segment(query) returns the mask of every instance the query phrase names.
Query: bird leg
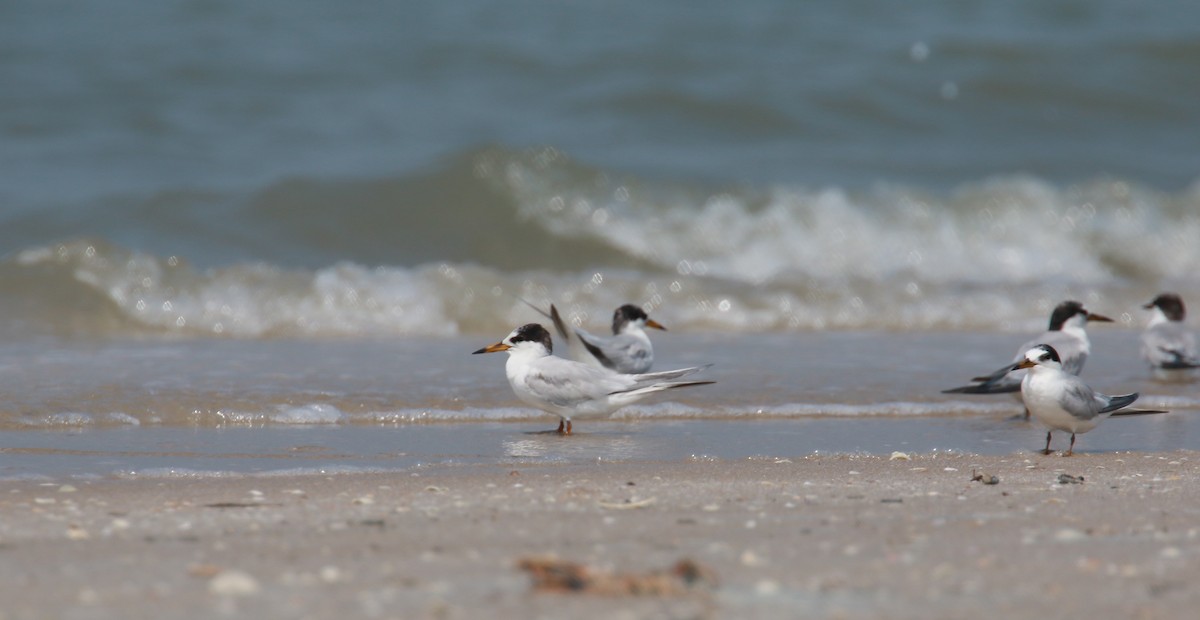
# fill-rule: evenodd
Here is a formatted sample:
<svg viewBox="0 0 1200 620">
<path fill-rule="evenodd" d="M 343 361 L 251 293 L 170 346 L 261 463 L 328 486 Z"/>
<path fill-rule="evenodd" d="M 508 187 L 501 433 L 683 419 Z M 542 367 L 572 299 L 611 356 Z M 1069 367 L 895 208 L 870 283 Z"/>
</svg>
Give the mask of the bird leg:
<svg viewBox="0 0 1200 620">
<path fill-rule="evenodd" d="M 1043 455 L 1048 455 L 1051 453 L 1050 446 L 1052 431 L 1048 431 L 1046 438 L 1046 445 L 1043 451 Z"/>
<path fill-rule="evenodd" d="M 572 435 L 572 425 L 570 420 L 560 419 L 560 423 L 556 431 L 561 435 Z"/>
<path fill-rule="evenodd" d="M 571 435 L 572 433 L 572 424 L 570 420 L 566 420 L 566 430 L 565 434 L 567 435 Z"/>
<path fill-rule="evenodd" d="M 1073 448 L 1075 441 L 1075 433 L 1072 433 L 1071 437 L 1070 444 L 1068 451 L 1063 456 L 1073 456 Z"/>
<path fill-rule="evenodd" d="M 1024 410 L 1024 420 L 1028 422 L 1031 418 L 1031 413 L 1027 406 Z"/>
</svg>

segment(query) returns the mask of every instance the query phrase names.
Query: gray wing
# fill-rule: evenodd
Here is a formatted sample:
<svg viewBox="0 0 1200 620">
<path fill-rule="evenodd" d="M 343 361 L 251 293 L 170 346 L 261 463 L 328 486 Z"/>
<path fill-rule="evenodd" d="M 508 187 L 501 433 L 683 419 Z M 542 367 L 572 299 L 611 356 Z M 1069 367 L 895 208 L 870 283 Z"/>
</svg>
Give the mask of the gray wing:
<svg viewBox="0 0 1200 620">
<path fill-rule="evenodd" d="M 1080 380 L 1075 380 L 1068 383 L 1059 399 L 1059 405 L 1074 417 L 1083 420 L 1091 420 L 1102 413 L 1102 408 L 1108 404 L 1108 398 L 1099 394 Z"/>
<path fill-rule="evenodd" d="M 575 334 L 582 347 L 584 354 L 589 356 L 596 362 L 608 369 L 620 371 L 619 366 L 620 361 L 616 351 L 611 350 L 606 339 L 592 334 L 582 329 L 576 329 Z M 574 350 L 571 355 L 575 357 Z"/>
<path fill-rule="evenodd" d="M 574 361 L 598 367 L 613 368 L 612 364 L 603 356 L 602 352 L 593 351 L 585 338 L 595 338 L 582 329 L 574 329 L 567 325 L 555 306 L 551 304 L 549 314 L 529 304 L 543 314 L 550 318 L 561 341 L 567 348 L 567 356 Z"/>
<path fill-rule="evenodd" d="M 597 365 L 597 361 L 587 350 L 578 332 L 567 325 L 555 305 L 551 304 L 548 312 L 529 301 L 519 297 L 518 299 L 546 318 L 550 319 L 558 338 L 559 345 L 567 348 L 567 357 L 579 362 Z"/>
<path fill-rule="evenodd" d="M 554 405 L 562 407 L 573 407 L 585 402 L 601 399 L 612 393 L 631 389 L 635 383 L 631 378 L 627 378 L 608 370 L 556 357 L 546 357 L 529 372 L 525 379 L 526 385 L 541 398 Z"/>
<path fill-rule="evenodd" d="M 942 393 L 990 394 L 1016 392 L 1020 390 L 1022 379 L 1027 371 L 1023 370 L 1013 370 L 1011 363 L 987 375 L 972 378 L 972 380 L 980 383 L 943 390 Z"/>
<path fill-rule="evenodd" d="M 1021 347 L 1011 363 L 1000 368 L 986 375 L 977 376 L 972 378 L 973 384 L 944 390 L 943 393 L 991 394 L 1016 392 L 1020 390 L 1022 380 L 1026 373 L 1025 369 L 1015 370 L 1011 367 L 1024 358 L 1024 352 L 1041 342 L 1035 340 Z"/>
<path fill-rule="evenodd" d="M 633 382 L 632 390 L 652 385 L 674 381 L 709 368 L 713 364 L 706 364 L 701 366 L 689 367 L 680 369 L 633 375 L 623 375 Z"/>
<path fill-rule="evenodd" d="M 647 348 L 641 340 L 634 336 L 623 334 L 610 337 L 601 337 L 593 335 L 582 330 L 576 330 L 577 336 L 589 353 L 605 367 L 623 373 L 638 373 L 647 371 L 651 365 L 651 350 Z"/>
<path fill-rule="evenodd" d="M 1152 367 L 1170 369 L 1185 369 L 1200 366 L 1200 359 L 1197 358 L 1195 336 L 1186 326 L 1179 323 L 1162 323 L 1146 329 L 1141 336 L 1141 355 Z"/>
<path fill-rule="evenodd" d="M 1013 358 L 1014 364 L 1022 360 L 1026 351 L 1040 344 L 1050 344 L 1058 353 L 1062 362 L 1063 370 L 1073 375 L 1078 375 L 1081 371 L 1088 354 L 1088 343 L 1061 331 L 1048 331 L 1022 345 Z M 988 394 L 1014 392 L 1019 392 L 1026 370 L 1015 370 L 1009 365 L 1000 368 L 987 375 L 979 376 L 972 379 L 976 384 L 944 390 L 941 393 L 957 393 Z"/>
<path fill-rule="evenodd" d="M 1100 413 L 1112 413 L 1133 403 L 1139 396 L 1138 392 L 1129 394 L 1109 396 L 1101 394 L 1097 394 L 1097 398 L 1101 400 L 1102 404 Z M 1131 413 L 1164 413 L 1164 411 L 1154 410 L 1141 410 L 1137 411 L 1131 411 Z"/>
</svg>

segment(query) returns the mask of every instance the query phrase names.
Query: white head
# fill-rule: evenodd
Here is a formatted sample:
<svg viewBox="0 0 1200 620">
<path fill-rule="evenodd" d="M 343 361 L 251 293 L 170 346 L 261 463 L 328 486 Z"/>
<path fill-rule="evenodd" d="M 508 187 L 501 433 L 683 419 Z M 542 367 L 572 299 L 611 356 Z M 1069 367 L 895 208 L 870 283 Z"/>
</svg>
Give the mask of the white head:
<svg viewBox="0 0 1200 620">
<path fill-rule="evenodd" d="M 1040 344 L 1026 351 L 1022 360 L 1013 366 L 1013 370 L 1038 367 L 1062 370 L 1062 366 L 1060 358 L 1057 352 L 1052 346 L 1045 344 Z"/>
</svg>

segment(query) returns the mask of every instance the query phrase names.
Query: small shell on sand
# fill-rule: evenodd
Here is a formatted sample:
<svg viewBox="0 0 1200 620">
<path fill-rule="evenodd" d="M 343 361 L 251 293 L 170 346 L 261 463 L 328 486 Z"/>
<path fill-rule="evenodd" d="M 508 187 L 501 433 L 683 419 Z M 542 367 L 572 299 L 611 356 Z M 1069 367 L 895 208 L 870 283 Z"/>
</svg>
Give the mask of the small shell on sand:
<svg viewBox="0 0 1200 620">
<path fill-rule="evenodd" d="M 224 596 L 247 596 L 256 594 L 262 589 L 257 580 L 249 574 L 239 570 L 226 570 L 217 574 L 209 583 L 208 589 L 212 594 Z"/>
</svg>

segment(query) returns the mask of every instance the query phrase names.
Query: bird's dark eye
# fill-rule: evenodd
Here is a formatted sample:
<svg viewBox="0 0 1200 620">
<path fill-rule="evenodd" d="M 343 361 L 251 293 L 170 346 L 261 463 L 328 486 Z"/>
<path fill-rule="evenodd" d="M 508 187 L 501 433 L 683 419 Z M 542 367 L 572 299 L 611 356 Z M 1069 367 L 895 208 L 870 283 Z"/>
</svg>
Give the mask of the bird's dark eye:
<svg viewBox="0 0 1200 620">
<path fill-rule="evenodd" d="M 540 325 L 535 323 L 525 325 L 519 328 L 516 334 L 509 339 L 509 342 L 514 345 L 520 342 L 540 342 L 546 347 L 547 351 L 552 351 L 552 347 L 551 338 L 549 332 Z"/>
</svg>

